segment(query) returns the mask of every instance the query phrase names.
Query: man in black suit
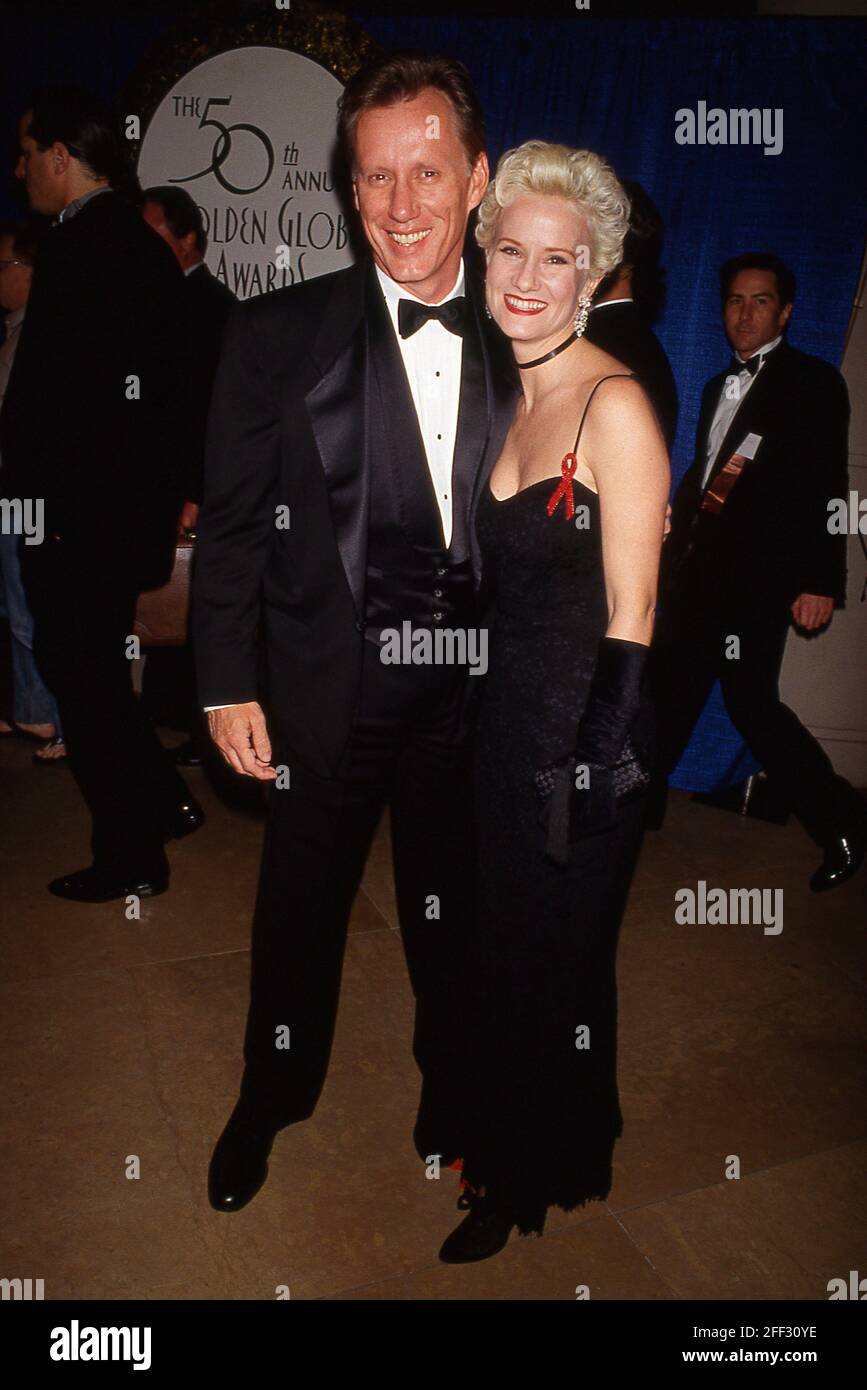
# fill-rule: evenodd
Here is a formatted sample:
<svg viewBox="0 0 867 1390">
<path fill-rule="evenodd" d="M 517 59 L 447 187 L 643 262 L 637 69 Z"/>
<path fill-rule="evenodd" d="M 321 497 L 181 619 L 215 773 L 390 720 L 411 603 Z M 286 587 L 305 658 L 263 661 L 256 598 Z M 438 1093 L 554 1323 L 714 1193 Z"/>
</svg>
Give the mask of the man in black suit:
<svg viewBox="0 0 867 1390">
<path fill-rule="evenodd" d="M 204 259 L 207 243 L 202 212 L 186 190 L 169 184 L 144 190 L 142 212 L 145 221 L 170 247 L 184 275 L 184 317 L 187 340 L 187 408 L 189 468 L 185 499 L 180 516 L 180 528 L 195 532 L 202 498 L 204 469 L 204 449 L 208 412 L 224 331 L 231 310 L 237 302 L 233 293 L 209 271 Z M 169 710 L 169 723 L 188 732 L 189 738 L 171 753 L 176 766 L 197 766 L 202 762 L 203 716 L 197 702 L 191 643 L 179 648 L 157 648 L 148 655 L 142 686 L 142 698 L 155 709 Z"/>
<path fill-rule="evenodd" d="M 678 395 L 669 359 L 650 325 L 659 307 L 662 293 L 662 281 L 659 263 L 663 240 L 663 224 L 659 211 L 638 183 L 622 180 L 630 201 L 629 227 L 624 243 L 622 262 L 599 284 L 585 334 L 587 339 L 610 354 L 636 374 L 651 400 L 669 450 L 673 446 L 678 416 Z"/>
<path fill-rule="evenodd" d="M 0 444 L 6 493 L 45 501 L 45 543 L 21 548 L 26 585 L 35 621 L 34 651 L 44 678 L 58 701 L 70 766 L 91 813 L 93 865 L 53 881 L 49 890 L 62 898 L 92 902 L 164 892 L 169 882 L 164 839 L 196 829 L 202 814 L 163 751 L 132 690 L 129 640 L 137 594 L 166 581 L 171 569 L 178 514 L 183 499 L 179 420 L 184 388 L 180 328 L 177 315 L 179 271 L 170 253 L 112 184 L 120 175 L 120 142 L 111 114 L 94 98 L 76 88 L 51 88 L 39 93 L 20 123 L 17 176 L 24 180 L 31 209 L 57 219 L 44 240 L 0 423 Z"/>
<path fill-rule="evenodd" d="M 205 437 L 209 406 L 225 328 L 230 312 L 237 302 L 233 293 L 209 271 L 204 259 L 207 243 L 201 211 L 187 191 L 167 184 L 144 189 L 142 212 L 145 221 L 170 247 L 185 277 L 184 313 L 188 340 L 188 395 L 192 452 L 187 498 L 181 516 L 181 524 L 188 529 L 195 529 L 202 499 Z"/>
<path fill-rule="evenodd" d="M 734 354 L 728 369 L 709 380 L 703 395 L 694 462 L 679 486 L 673 506 L 672 529 L 664 550 L 661 604 L 653 657 L 663 769 L 674 768 L 717 677 L 731 719 L 824 855 L 810 882 L 814 891 L 824 891 L 848 879 L 862 863 L 866 845 L 864 804 L 845 780 L 837 776 L 824 750 L 779 698 L 778 679 L 790 622 L 806 633 L 825 627 L 846 597 L 846 537 L 829 531 L 829 502 L 848 497 L 847 440 L 849 408 L 845 382 L 830 364 L 790 347 L 784 338 L 796 293 L 793 274 L 774 255 L 746 254 L 725 262 L 720 273 L 725 331 Z"/>
<path fill-rule="evenodd" d="M 416 1007 L 414 1053 L 423 1077 L 423 1115 L 414 1132 L 419 1154 L 449 1153 L 448 1118 L 437 1065 L 441 1012 L 471 918 L 473 852 L 466 770 L 467 665 L 386 664 L 381 633 L 407 625 L 423 638 L 476 625 L 480 558 L 472 524 L 475 505 L 514 414 L 518 391 L 506 352 L 483 315 L 483 291 L 462 256 L 467 221 L 488 183 L 483 118 L 465 67 L 449 60 L 395 56 L 353 79 L 342 97 L 341 137 L 350 162 L 356 205 L 371 253 L 352 267 L 239 305 L 227 330 L 211 413 L 194 607 L 200 694 L 208 707 L 212 734 L 231 767 L 272 784 L 252 944 L 252 978 L 241 1097 L 212 1156 L 208 1193 L 216 1209 L 236 1211 L 253 1196 L 267 1175 L 267 1155 L 276 1130 L 312 1115 L 325 1078 L 335 1019 L 348 918 L 380 812 L 390 805 L 398 911 Z M 259 699 L 256 653 L 261 616 L 269 677 L 269 733 Z"/>
</svg>

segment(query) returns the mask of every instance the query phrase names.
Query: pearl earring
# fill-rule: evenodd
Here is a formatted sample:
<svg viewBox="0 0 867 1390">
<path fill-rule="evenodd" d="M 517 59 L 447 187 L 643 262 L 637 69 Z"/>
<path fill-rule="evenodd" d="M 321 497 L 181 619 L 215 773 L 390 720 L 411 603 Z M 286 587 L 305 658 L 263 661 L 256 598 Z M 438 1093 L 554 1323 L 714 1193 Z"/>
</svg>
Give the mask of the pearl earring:
<svg viewBox="0 0 867 1390">
<path fill-rule="evenodd" d="M 493 317 L 489 307 L 488 307 L 487 302 L 484 307 L 484 311 L 486 316 L 490 319 Z"/>
<path fill-rule="evenodd" d="M 588 321 L 591 301 L 589 297 L 585 295 L 581 295 L 578 301 L 577 309 L 573 320 L 573 324 L 576 336 L 581 337 L 585 331 Z"/>
</svg>

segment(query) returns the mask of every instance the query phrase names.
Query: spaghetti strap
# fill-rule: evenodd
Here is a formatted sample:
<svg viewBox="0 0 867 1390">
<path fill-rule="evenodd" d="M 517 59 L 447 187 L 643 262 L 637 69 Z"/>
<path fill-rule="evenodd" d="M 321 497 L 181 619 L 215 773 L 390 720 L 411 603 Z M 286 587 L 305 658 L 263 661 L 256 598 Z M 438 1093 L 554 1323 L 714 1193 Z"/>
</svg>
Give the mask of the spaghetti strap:
<svg viewBox="0 0 867 1390">
<path fill-rule="evenodd" d="M 636 373 L 617 373 L 615 374 L 609 374 L 601 378 L 594 386 L 584 407 L 572 453 L 577 456 L 578 446 L 589 406 L 598 387 L 605 381 L 618 378 L 629 379 L 636 379 Z"/>
</svg>

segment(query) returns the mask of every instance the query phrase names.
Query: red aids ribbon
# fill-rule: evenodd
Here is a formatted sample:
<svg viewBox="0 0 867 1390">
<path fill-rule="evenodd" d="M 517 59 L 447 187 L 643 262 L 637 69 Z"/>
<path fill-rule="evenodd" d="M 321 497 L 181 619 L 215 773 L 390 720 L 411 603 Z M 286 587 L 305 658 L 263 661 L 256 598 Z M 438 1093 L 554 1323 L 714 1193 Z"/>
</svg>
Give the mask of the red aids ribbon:
<svg viewBox="0 0 867 1390">
<path fill-rule="evenodd" d="M 570 452 L 565 455 L 561 465 L 563 476 L 547 503 L 547 513 L 550 518 L 557 509 L 561 497 L 565 498 L 565 513 L 567 521 L 574 517 L 574 500 L 572 482 L 577 466 L 577 458 L 575 454 Z"/>
</svg>

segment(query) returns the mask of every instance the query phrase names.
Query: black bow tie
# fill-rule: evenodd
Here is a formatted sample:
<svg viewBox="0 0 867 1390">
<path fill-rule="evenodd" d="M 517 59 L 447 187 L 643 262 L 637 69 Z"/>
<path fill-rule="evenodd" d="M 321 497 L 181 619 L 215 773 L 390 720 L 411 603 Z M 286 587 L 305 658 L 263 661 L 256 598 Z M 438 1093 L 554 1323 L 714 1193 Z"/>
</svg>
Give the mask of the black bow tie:
<svg viewBox="0 0 867 1390">
<path fill-rule="evenodd" d="M 465 296 L 457 296 L 440 305 L 429 305 L 413 299 L 400 299 L 398 303 L 398 317 L 399 333 L 402 338 L 410 337 L 429 320 L 434 319 L 438 321 L 448 330 L 459 335 L 463 335 L 467 302 Z"/>
<path fill-rule="evenodd" d="M 733 355 L 730 361 L 729 369 L 729 373 L 738 374 L 745 370 L 753 377 L 756 375 L 761 364 L 761 354 L 757 353 L 746 361 L 742 361 L 737 357 Z"/>
</svg>

